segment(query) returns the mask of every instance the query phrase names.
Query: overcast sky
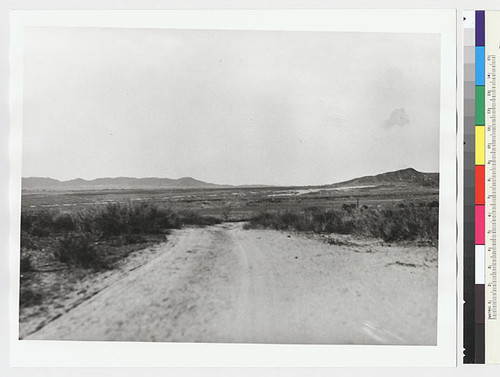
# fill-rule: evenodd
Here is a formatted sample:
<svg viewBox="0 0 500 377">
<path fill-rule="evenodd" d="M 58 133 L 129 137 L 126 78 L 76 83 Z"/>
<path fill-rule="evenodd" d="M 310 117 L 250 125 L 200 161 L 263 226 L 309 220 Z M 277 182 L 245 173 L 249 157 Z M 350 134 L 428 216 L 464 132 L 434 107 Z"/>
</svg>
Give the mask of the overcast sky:
<svg viewBox="0 0 500 377">
<path fill-rule="evenodd" d="M 23 157 L 23 176 L 40 176 L 66 180 L 79 177 L 86 179 L 121 176 L 178 178 L 188 176 L 214 183 L 303 185 L 324 184 L 409 167 L 422 171 L 438 172 L 439 139 L 440 41 L 438 35 L 361 33 L 119 29 L 89 28 L 30 28 L 25 31 Z"/>
</svg>

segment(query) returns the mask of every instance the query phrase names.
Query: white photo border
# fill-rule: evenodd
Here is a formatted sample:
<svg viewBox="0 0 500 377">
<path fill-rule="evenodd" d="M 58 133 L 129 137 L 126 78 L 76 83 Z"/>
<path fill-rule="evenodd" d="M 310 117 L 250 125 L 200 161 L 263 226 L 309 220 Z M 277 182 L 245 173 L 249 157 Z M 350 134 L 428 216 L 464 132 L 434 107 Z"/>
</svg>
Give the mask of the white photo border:
<svg viewBox="0 0 500 377">
<path fill-rule="evenodd" d="M 11 74 L 10 89 L 11 123 L 10 153 L 11 161 L 10 192 L 10 306 L 10 361 L 12 367 L 387 367 L 431 367 L 456 365 L 456 164 L 456 11 L 443 9 L 425 10 L 420 9 L 322 10 L 172 10 L 139 11 L 135 10 L 89 11 L 11 11 Z M 439 199 L 438 333 L 436 346 L 289 345 L 172 343 L 49 341 L 19 340 L 19 257 L 21 189 L 23 70 L 23 29 L 31 26 L 196 29 L 365 32 L 382 33 L 435 33 L 441 36 L 440 186 Z"/>
</svg>

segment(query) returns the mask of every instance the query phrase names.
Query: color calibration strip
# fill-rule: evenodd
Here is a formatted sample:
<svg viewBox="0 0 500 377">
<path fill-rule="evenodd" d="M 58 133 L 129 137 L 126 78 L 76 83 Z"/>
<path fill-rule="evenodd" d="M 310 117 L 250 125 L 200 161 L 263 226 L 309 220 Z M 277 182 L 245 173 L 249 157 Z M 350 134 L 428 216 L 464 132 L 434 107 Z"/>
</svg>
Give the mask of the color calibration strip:
<svg viewBox="0 0 500 377">
<path fill-rule="evenodd" d="M 475 205 L 475 337 L 476 341 L 475 348 L 475 363 L 485 363 L 485 350 L 484 346 L 485 332 L 484 324 L 485 316 L 484 310 L 485 304 L 485 288 L 484 271 L 485 249 L 485 132 L 485 77 L 484 73 L 485 61 L 485 11 L 476 11 L 475 14 L 475 174 L 475 196 L 476 200 Z"/>
<path fill-rule="evenodd" d="M 500 63 L 500 11 L 469 11 L 464 13 L 464 244 L 464 363 L 500 363 L 500 316 L 497 310 L 497 269 L 496 238 L 498 225 L 496 219 L 496 180 L 498 168 L 496 153 L 496 110 L 500 103 L 497 97 L 497 83 L 496 79 L 497 59 Z"/>
</svg>

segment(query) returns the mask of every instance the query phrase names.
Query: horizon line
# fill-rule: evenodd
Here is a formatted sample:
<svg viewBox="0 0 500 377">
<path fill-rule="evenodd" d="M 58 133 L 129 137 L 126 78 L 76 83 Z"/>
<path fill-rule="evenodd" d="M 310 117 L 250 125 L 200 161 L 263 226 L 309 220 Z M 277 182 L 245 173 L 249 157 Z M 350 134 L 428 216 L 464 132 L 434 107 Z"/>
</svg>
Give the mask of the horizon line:
<svg viewBox="0 0 500 377">
<path fill-rule="evenodd" d="M 63 180 L 47 176 L 21 176 L 22 179 L 50 179 L 61 183 L 65 183 L 79 180 L 87 182 L 90 182 L 102 179 L 132 179 L 136 180 L 149 179 L 158 179 L 160 180 L 165 179 L 174 181 L 178 181 L 184 179 L 191 179 L 202 183 L 220 186 L 262 186 L 285 187 L 291 187 L 296 186 L 298 187 L 331 185 L 365 177 L 373 177 L 379 175 L 408 170 L 414 170 L 419 173 L 428 174 L 439 174 L 439 171 L 424 172 L 411 167 L 410 167 L 400 169 L 387 171 L 379 173 L 357 176 L 345 180 L 318 184 L 290 184 L 286 185 L 280 184 L 247 183 L 239 184 L 217 183 L 202 180 L 189 176 L 183 176 L 179 178 L 162 177 L 154 176 L 139 177 L 127 176 L 106 176 L 89 179 L 79 177 Z"/>
</svg>

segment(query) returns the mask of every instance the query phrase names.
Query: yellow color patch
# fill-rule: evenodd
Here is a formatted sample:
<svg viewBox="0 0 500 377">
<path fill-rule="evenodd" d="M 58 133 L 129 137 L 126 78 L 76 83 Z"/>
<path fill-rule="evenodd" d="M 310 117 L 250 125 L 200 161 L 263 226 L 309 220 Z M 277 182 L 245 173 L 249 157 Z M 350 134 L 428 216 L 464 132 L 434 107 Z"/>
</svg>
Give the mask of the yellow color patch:
<svg viewBox="0 0 500 377">
<path fill-rule="evenodd" d="M 475 129 L 475 164 L 478 165 L 484 165 L 485 163 L 485 126 L 476 126 Z"/>
</svg>

